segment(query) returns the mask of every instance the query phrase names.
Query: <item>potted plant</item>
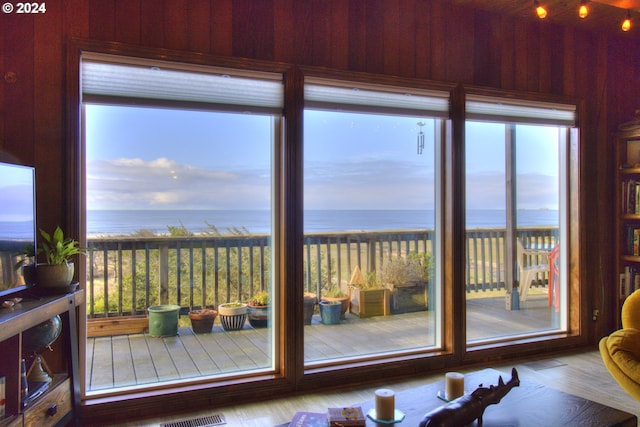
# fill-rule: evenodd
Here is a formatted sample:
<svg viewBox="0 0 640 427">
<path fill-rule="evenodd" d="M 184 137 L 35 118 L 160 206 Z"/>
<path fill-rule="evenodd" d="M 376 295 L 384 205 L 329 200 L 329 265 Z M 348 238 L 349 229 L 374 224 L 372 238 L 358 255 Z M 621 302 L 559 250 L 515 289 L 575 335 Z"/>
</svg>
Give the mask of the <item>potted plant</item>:
<svg viewBox="0 0 640 427">
<path fill-rule="evenodd" d="M 319 303 L 320 314 L 321 318 L 321 322 L 326 325 L 335 324 L 339 324 L 341 319 L 341 313 L 342 303 L 339 301 L 333 301 L 321 300 Z"/>
<path fill-rule="evenodd" d="M 341 308 L 340 319 L 345 319 L 346 313 L 349 308 L 349 295 L 343 292 L 340 286 L 336 284 L 331 284 L 328 290 L 323 295 L 321 298 L 321 303 L 322 301 L 331 302 L 338 302 L 341 304 Z"/>
<path fill-rule="evenodd" d="M 388 290 L 383 285 L 376 272 L 369 272 L 365 279 L 358 265 L 356 266 L 349 282 L 350 300 L 350 312 L 362 318 L 388 314 Z"/>
<path fill-rule="evenodd" d="M 211 332 L 217 314 L 216 310 L 209 309 L 205 307 L 201 309 L 191 309 L 188 314 L 191 321 L 192 329 L 195 333 L 207 333 Z"/>
<path fill-rule="evenodd" d="M 42 237 L 38 253 L 44 255 L 45 263 L 37 263 L 36 268 L 36 284 L 50 292 L 57 293 L 65 293 L 71 290 L 70 286 L 73 278 L 74 270 L 73 256 L 86 253 L 86 249 L 80 247 L 78 241 L 64 236 L 62 229 L 58 225 L 52 234 L 50 234 L 41 229 L 40 233 Z"/>
<path fill-rule="evenodd" d="M 247 303 L 247 314 L 250 325 L 255 328 L 263 328 L 267 326 L 269 314 L 268 307 L 269 309 L 269 295 L 267 291 L 260 291 L 253 296 Z"/>
<path fill-rule="evenodd" d="M 305 325 L 309 325 L 312 323 L 312 319 L 315 309 L 315 305 L 317 302 L 317 298 L 316 294 L 309 292 L 305 292 L 303 295 L 303 316 Z"/>
<path fill-rule="evenodd" d="M 37 252 L 35 247 L 33 244 L 29 244 L 24 247 L 23 251 L 19 252 L 13 255 L 18 259 L 14 266 L 14 270 L 16 271 L 20 270 L 25 285 L 31 285 L 35 284 L 36 278 L 36 258 Z"/>
<path fill-rule="evenodd" d="M 427 294 L 427 284 L 429 273 L 429 264 L 428 266 L 429 255 L 425 253 L 410 252 L 407 257 L 397 256 L 391 256 L 384 261 L 381 271 L 381 280 L 390 290 L 390 304 L 391 312 L 395 314 L 402 313 L 426 310 Z"/>
<path fill-rule="evenodd" d="M 218 314 L 222 326 L 225 331 L 239 330 L 243 328 L 247 314 L 247 304 L 238 302 L 231 302 L 229 303 L 223 303 L 218 305 Z"/>
</svg>

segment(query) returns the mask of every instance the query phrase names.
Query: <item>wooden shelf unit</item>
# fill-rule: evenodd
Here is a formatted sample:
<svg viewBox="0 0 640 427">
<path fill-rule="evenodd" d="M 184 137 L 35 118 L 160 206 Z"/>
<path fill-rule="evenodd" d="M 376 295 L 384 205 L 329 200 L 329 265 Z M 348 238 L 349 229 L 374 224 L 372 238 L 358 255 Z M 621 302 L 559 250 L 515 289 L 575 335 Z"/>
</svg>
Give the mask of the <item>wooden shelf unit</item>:
<svg viewBox="0 0 640 427">
<path fill-rule="evenodd" d="M 630 292 L 634 290 L 640 278 L 640 249 L 635 250 L 633 246 L 640 248 L 640 125 L 633 128 L 620 131 L 616 138 L 616 164 L 618 172 L 616 178 L 615 204 L 616 208 L 616 222 L 615 226 L 616 246 L 615 286 L 616 298 L 615 311 L 618 315 L 616 326 L 621 327 L 620 315 L 622 305 Z M 631 183 L 637 182 L 638 186 L 634 189 Z M 634 281 L 634 272 L 637 272 L 638 279 Z M 633 235 L 637 234 L 635 246 Z M 621 277 L 626 278 L 623 286 Z M 632 231 L 638 229 L 638 233 Z"/>
<path fill-rule="evenodd" d="M 46 426 L 74 424 L 79 406 L 78 339 L 77 329 L 78 313 L 77 309 L 84 301 L 84 291 L 78 291 L 64 295 L 38 296 L 28 290 L 19 294 L 2 297 L 3 301 L 17 296 L 24 299 L 10 309 L 0 309 L 0 376 L 5 376 L 5 394 L 6 398 L 5 417 L 0 420 L 0 426 Z M 55 356 L 61 357 L 65 368 L 60 372 L 56 371 L 52 382 L 44 393 L 29 403 L 26 407 L 22 407 L 21 388 L 22 334 L 26 330 L 50 319 L 59 314 L 62 320 L 62 331 L 57 341 L 62 340 L 62 349 L 64 354 Z"/>
</svg>

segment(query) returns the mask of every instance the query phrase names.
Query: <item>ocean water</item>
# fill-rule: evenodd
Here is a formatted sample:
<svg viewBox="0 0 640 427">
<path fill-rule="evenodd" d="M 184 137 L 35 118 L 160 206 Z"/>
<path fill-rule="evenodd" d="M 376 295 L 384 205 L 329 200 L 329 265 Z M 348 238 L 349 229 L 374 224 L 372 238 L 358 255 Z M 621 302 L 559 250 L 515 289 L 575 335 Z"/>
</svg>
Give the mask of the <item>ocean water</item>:
<svg viewBox="0 0 640 427">
<path fill-rule="evenodd" d="M 269 234 L 271 229 L 269 211 L 263 210 L 95 210 L 90 210 L 87 214 L 88 236 L 129 235 L 145 229 L 156 234 L 168 234 L 168 226 L 183 227 L 194 233 L 202 233 L 214 225 L 222 234 L 233 228 L 242 228 L 253 234 Z M 434 229 L 434 212 L 430 210 L 309 210 L 304 212 L 304 229 L 306 233 L 319 232 L 348 231 L 413 230 Z M 505 227 L 505 210 L 468 210 L 467 215 L 467 229 L 501 227 Z M 519 210 L 518 215 L 519 226 L 556 226 L 558 222 L 558 210 Z"/>
</svg>

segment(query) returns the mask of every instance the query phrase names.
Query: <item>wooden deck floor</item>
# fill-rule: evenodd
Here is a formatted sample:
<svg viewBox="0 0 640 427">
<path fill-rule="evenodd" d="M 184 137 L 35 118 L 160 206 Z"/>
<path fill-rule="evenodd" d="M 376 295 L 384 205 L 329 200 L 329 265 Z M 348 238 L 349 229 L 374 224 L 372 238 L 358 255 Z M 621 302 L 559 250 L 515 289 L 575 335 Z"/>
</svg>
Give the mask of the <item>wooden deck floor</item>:
<svg viewBox="0 0 640 427">
<path fill-rule="evenodd" d="M 190 327 L 180 327 L 178 337 L 153 338 L 146 334 L 136 334 L 89 338 L 87 342 L 87 391 L 94 391 L 223 374 L 248 370 L 270 368 L 270 350 L 269 329 L 253 329 L 246 323 L 243 330 L 224 332 L 217 319 L 212 333 L 194 334 Z M 311 325 L 305 326 L 305 362 L 377 353 L 383 338 L 385 351 L 401 349 L 421 348 L 433 346 L 435 342 L 433 312 L 424 311 L 412 313 L 364 319 L 348 314 L 346 319 L 338 325 L 322 325 L 317 314 Z M 472 341 L 488 337 L 496 337 L 551 328 L 552 314 L 545 295 L 531 295 L 526 305 L 517 311 L 506 311 L 504 298 L 490 298 L 468 299 L 467 304 L 467 339 Z"/>
</svg>

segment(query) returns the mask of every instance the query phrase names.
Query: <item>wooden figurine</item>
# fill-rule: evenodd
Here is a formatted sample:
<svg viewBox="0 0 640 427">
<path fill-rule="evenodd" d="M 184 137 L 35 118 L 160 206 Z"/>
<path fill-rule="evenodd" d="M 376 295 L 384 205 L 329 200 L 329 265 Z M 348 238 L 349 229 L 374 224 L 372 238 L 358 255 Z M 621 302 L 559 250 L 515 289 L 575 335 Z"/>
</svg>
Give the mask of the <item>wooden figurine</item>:
<svg viewBox="0 0 640 427">
<path fill-rule="evenodd" d="M 483 387 L 482 384 L 474 391 L 471 394 L 462 396 L 454 400 L 447 404 L 433 410 L 425 415 L 419 425 L 419 427 L 450 427 L 465 426 L 477 419 L 477 425 L 482 427 L 482 420 L 483 414 L 488 405 L 493 404 L 497 404 L 513 387 L 517 387 L 520 383 L 517 371 L 514 367 L 512 370 L 512 378 L 505 384 L 500 375 L 497 386 Z"/>
</svg>

